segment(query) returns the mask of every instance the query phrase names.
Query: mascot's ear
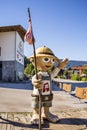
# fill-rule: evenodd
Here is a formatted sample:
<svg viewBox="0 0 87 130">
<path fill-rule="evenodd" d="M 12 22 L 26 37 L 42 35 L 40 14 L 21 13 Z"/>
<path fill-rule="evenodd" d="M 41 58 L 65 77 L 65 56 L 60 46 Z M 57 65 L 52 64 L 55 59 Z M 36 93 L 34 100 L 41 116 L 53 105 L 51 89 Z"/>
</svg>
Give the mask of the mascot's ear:
<svg viewBox="0 0 87 130">
<path fill-rule="evenodd" d="M 31 57 L 29 58 L 30 62 L 34 63 L 34 57 Z"/>
</svg>

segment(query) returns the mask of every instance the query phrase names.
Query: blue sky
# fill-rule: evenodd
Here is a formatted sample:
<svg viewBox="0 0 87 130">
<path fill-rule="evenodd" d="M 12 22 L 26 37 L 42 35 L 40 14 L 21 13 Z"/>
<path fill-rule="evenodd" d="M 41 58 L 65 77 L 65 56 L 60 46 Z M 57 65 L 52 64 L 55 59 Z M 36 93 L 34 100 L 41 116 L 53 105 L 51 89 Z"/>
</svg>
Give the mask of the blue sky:
<svg viewBox="0 0 87 130">
<path fill-rule="evenodd" d="M 63 59 L 67 57 L 70 60 L 83 60 L 87 61 L 87 0 L 0 0 L 0 26 L 17 25 L 21 24 L 27 31 L 28 26 L 28 22 L 27 21 L 28 17 L 27 10 L 28 6 L 30 9 L 33 27 L 34 36 L 36 40 L 35 46 L 37 48 L 45 45 L 46 46 L 53 50 L 54 54 L 61 59 Z M 32 46 L 31 45 L 29 46 L 25 41 L 24 46 L 24 52 L 27 57 L 29 57 L 33 52 Z"/>
</svg>

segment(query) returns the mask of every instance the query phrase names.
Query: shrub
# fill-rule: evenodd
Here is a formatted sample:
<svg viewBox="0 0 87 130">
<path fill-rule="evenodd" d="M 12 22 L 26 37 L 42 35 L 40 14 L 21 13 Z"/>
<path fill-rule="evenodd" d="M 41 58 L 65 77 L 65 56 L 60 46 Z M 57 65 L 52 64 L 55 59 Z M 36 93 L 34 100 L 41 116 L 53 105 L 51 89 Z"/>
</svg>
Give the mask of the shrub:
<svg viewBox="0 0 87 130">
<path fill-rule="evenodd" d="M 71 77 L 72 80 L 75 80 L 80 81 L 81 79 L 79 75 L 77 74 L 72 74 Z"/>
<path fill-rule="evenodd" d="M 82 81 L 87 81 L 87 78 L 86 77 L 82 77 L 81 80 Z"/>
</svg>

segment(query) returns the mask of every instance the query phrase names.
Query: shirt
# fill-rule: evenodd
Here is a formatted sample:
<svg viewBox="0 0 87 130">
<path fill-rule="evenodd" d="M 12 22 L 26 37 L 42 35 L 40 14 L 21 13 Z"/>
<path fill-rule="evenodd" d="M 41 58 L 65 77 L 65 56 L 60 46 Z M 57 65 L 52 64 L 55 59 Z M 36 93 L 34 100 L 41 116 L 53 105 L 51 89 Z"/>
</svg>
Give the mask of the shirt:
<svg viewBox="0 0 87 130">
<path fill-rule="evenodd" d="M 51 79 L 50 75 L 46 72 L 41 72 L 37 73 L 42 75 L 42 80 L 43 86 L 41 90 L 42 91 L 42 95 L 50 95 L 52 91 L 51 80 Z M 35 95 L 39 95 L 38 88 L 37 90 L 34 86 L 33 93 Z M 35 74 L 32 78 L 32 82 L 36 77 L 36 76 Z"/>
</svg>

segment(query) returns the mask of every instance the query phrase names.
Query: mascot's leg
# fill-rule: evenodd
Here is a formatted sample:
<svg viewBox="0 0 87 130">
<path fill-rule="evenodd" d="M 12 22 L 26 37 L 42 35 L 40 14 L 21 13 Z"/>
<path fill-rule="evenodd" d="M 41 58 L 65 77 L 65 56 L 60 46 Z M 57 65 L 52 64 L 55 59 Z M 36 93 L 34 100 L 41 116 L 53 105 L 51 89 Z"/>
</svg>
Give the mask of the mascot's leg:
<svg viewBox="0 0 87 130">
<path fill-rule="evenodd" d="M 59 121 L 59 119 L 56 115 L 52 114 L 49 110 L 49 107 L 43 107 L 42 117 L 43 119 L 47 119 L 49 121 L 54 123 L 58 121 Z"/>
<path fill-rule="evenodd" d="M 32 125 L 33 124 L 37 124 L 38 126 L 39 122 L 39 110 L 40 109 L 36 108 L 34 109 L 33 110 L 33 114 L 31 120 Z M 43 120 L 41 118 L 41 124 L 43 124 Z"/>
<path fill-rule="evenodd" d="M 37 124 L 38 126 L 39 122 L 39 103 L 37 99 L 37 97 L 32 97 L 32 102 L 33 112 L 31 120 L 32 125 L 33 124 Z M 43 119 L 41 117 L 41 124 L 43 124 Z"/>
</svg>

